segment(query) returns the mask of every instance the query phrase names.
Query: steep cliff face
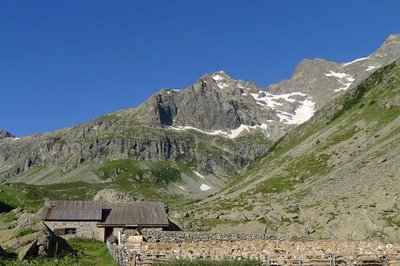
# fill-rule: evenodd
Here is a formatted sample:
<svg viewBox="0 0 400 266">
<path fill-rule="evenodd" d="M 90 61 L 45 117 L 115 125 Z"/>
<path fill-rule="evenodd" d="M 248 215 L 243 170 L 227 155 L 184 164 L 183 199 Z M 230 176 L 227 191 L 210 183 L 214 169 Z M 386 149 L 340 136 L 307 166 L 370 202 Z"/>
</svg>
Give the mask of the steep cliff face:
<svg viewBox="0 0 400 266">
<path fill-rule="evenodd" d="M 119 164 L 112 170 L 118 173 L 109 178 L 102 178 L 99 174 L 101 168 L 116 160 L 128 160 L 140 164 L 139 168 L 145 171 L 154 166 L 158 162 L 166 162 L 179 172 L 177 180 L 180 185 L 171 185 L 167 177 L 164 181 L 162 175 L 157 178 L 153 171 L 149 171 L 144 177 L 153 180 L 163 182 L 174 194 L 185 194 L 198 197 L 214 193 L 223 187 L 225 182 L 233 177 L 242 167 L 263 155 L 272 144 L 261 131 L 254 130 L 251 134 L 242 136 L 234 140 L 218 135 L 208 135 L 196 130 L 180 131 L 170 129 L 165 127 L 147 126 L 135 121 L 136 114 L 121 113 L 103 117 L 86 124 L 52 133 L 41 134 L 20 138 L 5 138 L 0 143 L 0 164 L 2 180 L 7 181 L 43 185 L 55 183 L 75 182 L 79 181 L 88 182 L 113 182 L 113 178 L 126 171 L 129 166 Z M 143 165 L 139 162 L 149 162 Z M 162 167 L 169 168 L 167 164 Z M 184 165 L 186 170 L 181 170 Z"/>
</svg>

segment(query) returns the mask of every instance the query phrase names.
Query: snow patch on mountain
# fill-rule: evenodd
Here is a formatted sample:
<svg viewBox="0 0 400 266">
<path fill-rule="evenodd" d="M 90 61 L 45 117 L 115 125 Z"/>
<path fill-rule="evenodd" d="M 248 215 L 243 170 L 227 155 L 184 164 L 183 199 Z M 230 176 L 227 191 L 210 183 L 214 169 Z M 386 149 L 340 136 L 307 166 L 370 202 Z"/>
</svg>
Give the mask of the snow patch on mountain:
<svg viewBox="0 0 400 266">
<path fill-rule="evenodd" d="M 277 111 L 277 116 L 280 118 L 280 122 L 287 124 L 293 124 L 298 125 L 303 123 L 310 119 L 314 114 L 316 110 L 315 109 L 315 103 L 309 99 L 305 99 L 307 100 L 302 101 L 300 106 L 296 109 L 295 108 L 294 114 L 290 114 L 290 113 L 282 111 Z"/>
<path fill-rule="evenodd" d="M 339 78 L 337 79 L 342 79 L 348 76 L 350 76 L 346 73 L 341 73 L 335 72 L 331 70 L 330 73 L 325 73 L 325 76 L 333 76 Z"/>
<path fill-rule="evenodd" d="M 198 176 L 203 179 L 206 179 L 203 175 L 196 171 L 193 171 L 193 173 L 194 173 Z"/>
<path fill-rule="evenodd" d="M 225 88 L 230 86 L 228 85 L 230 84 L 226 83 L 226 78 L 219 74 L 216 74 L 212 75 L 212 77 L 217 84 L 217 85 L 220 89 L 224 89 Z M 224 72 L 218 72 L 222 74 Z"/>
<path fill-rule="evenodd" d="M 202 191 L 207 191 L 211 189 L 212 187 L 209 186 L 205 184 L 201 184 L 200 189 Z"/>
<path fill-rule="evenodd" d="M 342 64 L 342 66 L 347 66 L 352 64 L 356 62 L 362 61 L 368 59 L 369 59 L 369 55 L 368 57 L 364 57 L 356 59 L 350 62 Z"/>
<path fill-rule="evenodd" d="M 215 74 L 211 77 L 217 82 L 225 80 L 225 78 L 220 75 L 216 74 Z"/>
<path fill-rule="evenodd" d="M 339 88 L 338 89 L 334 89 L 335 92 L 338 92 L 342 90 L 347 90 L 355 80 L 352 76 L 346 73 L 341 73 L 330 70 L 330 73 L 325 73 L 325 76 L 331 77 L 332 76 L 338 78 L 338 82 L 344 86 Z"/>
<path fill-rule="evenodd" d="M 220 130 L 216 130 L 211 132 L 209 132 L 193 127 L 189 126 L 185 126 L 169 127 L 170 129 L 175 130 L 181 131 L 190 130 L 194 130 L 205 134 L 212 135 L 218 135 L 229 138 L 233 139 L 240 135 L 244 130 L 250 131 L 259 128 L 263 130 L 267 130 L 267 124 L 263 123 L 264 124 L 252 126 L 244 125 L 243 124 L 238 127 L 239 128 L 233 129 L 229 132 L 224 131 Z M 269 136 L 268 133 L 267 136 Z"/>
<path fill-rule="evenodd" d="M 290 98 L 294 96 L 299 96 L 306 97 L 307 95 L 300 92 L 296 92 L 285 94 L 280 94 L 276 95 L 264 92 L 265 91 L 261 91 L 257 94 L 258 93 L 251 93 L 251 96 L 256 100 L 258 104 L 264 107 L 266 106 L 272 109 L 276 109 L 277 106 L 281 106 L 284 104 L 280 102 L 278 102 L 282 99 L 288 102 L 293 103 L 297 101 L 296 99 Z"/>
</svg>

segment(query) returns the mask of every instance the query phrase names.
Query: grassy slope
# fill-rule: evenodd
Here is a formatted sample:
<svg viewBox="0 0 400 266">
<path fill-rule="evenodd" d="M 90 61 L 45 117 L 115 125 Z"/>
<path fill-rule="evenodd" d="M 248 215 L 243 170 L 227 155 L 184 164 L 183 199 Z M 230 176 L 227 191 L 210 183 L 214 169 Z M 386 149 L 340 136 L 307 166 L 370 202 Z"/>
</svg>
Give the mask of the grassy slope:
<svg viewBox="0 0 400 266">
<path fill-rule="evenodd" d="M 193 171 L 196 167 L 198 158 L 211 156 L 210 154 L 234 160 L 238 148 L 247 146 L 257 140 L 256 145 L 270 146 L 271 144 L 261 132 L 255 131 L 250 134 L 240 137 L 234 141 L 220 136 L 209 136 L 193 130 L 189 132 L 164 129 L 149 128 L 139 124 L 133 126 L 127 123 L 133 119 L 121 113 L 105 116 L 92 122 L 110 122 L 115 128 L 91 135 L 85 139 L 74 139 L 74 134 L 57 133 L 59 142 L 83 141 L 88 142 L 98 139 L 123 138 L 135 139 L 140 138 L 157 141 L 166 137 L 180 139 L 194 138 L 197 144 L 195 148 L 196 156 L 190 157 L 175 161 L 145 161 L 135 160 L 133 155 L 127 157 L 115 158 L 100 162 L 84 162 L 76 168 L 71 170 L 55 166 L 37 165 L 13 179 L 13 183 L 0 184 L 0 211 L 6 211 L 16 207 L 22 207 L 34 212 L 41 207 L 45 198 L 56 199 L 67 199 L 76 200 L 93 198 L 97 191 L 106 188 L 112 188 L 126 192 L 137 198 L 142 198 L 154 200 L 162 200 L 176 209 L 180 208 L 187 202 L 193 200 L 193 194 L 181 195 L 169 190 L 171 184 L 180 183 L 184 177 L 196 180 L 198 191 L 202 181 Z M 234 176 L 236 170 L 231 164 L 227 164 L 224 170 L 226 176 Z M 217 187 L 224 183 L 216 177 L 212 177 L 216 180 L 209 181 Z M 197 197 L 204 197 L 207 193 L 199 191 Z M 75 131 L 80 132 L 81 125 Z"/>
<path fill-rule="evenodd" d="M 335 173 L 349 173 L 353 171 L 361 183 L 363 177 L 358 174 L 366 163 L 383 155 L 398 151 L 400 147 L 400 128 L 397 120 L 400 115 L 400 105 L 398 101 L 400 93 L 400 68 L 399 63 L 394 63 L 377 71 L 368 79 L 353 90 L 336 100 L 335 103 L 321 110 L 312 120 L 293 130 L 273 147 L 268 155 L 248 167 L 247 171 L 243 173 L 230 183 L 224 191 L 209 200 L 199 204 L 199 211 L 210 209 L 215 211 L 237 209 L 241 211 L 252 208 L 255 202 L 263 201 L 265 205 L 272 203 L 285 206 L 301 204 L 313 189 L 329 191 L 329 187 L 323 187 L 333 182 L 325 177 L 335 178 Z M 394 179 L 389 175 L 380 178 L 390 184 Z M 388 191 L 395 193 L 399 186 L 389 186 Z M 395 224 L 399 217 L 390 217 L 388 223 Z M 335 185 L 351 183 L 350 178 L 345 181 L 337 181 Z M 308 197 L 314 200 L 314 204 L 319 204 L 314 197 Z M 339 196 L 332 196 L 334 200 L 339 200 Z M 367 198 L 360 193 L 360 197 Z M 341 201 L 346 200 L 344 195 Z"/>
<path fill-rule="evenodd" d="M 59 258 L 41 258 L 35 259 L 31 261 L 17 261 L 13 259 L 7 260 L 2 263 L 0 259 L 0 265 L 11 266 L 69 266 L 73 265 L 80 266 L 117 266 L 118 264 L 113 260 L 108 251 L 104 243 L 100 241 L 95 240 L 75 238 L 68 241 L 72 247 L 78 254 L 73 256 L 72 255 Z"/>
<path fill-rule="evenodd" d="M 333 154 L 327 154 L 329 147 L 346 141 L 353 137 L 360 129 L 354 126 L 357 121 L 372 122 L 373 126 L 370 130 L 369 135 L 373 135 L 387 125 L 400 116 L 400 106 L 393 106 L 387 109 L 379 103 L 399 94 L 400 86 L 400 81 L 398 80 L 389 86 L 381 84 L 386 74 L 390 75 L 385 79 L 391 79 L 391 77 L 400 74 L 399 66 L 392 64 L 378 71 L 369 79 L 356 88 L 353 92 L 337 100 L 340 107 L 331 115 L 321 114 L 302 126 L 292 131 L 271 149 L 270 153 L 259 162 L 251 165 L 246 173 L 238 177 L 240 182 L 234 180 L 228 187 L 228 192 L 233 192 L 238 188 L 267 176 L 268 172 L 274 171 L 278 166 L 282 166 L 283 170 L 280 176 L 275 175 L 258 184 L 256 190 L 264 194 L 273 193 L 278 193 L 284 190 L 293 190 L 295 183 L 301 183 L 307 177 L 324 175 L 333 168 L 327 162 Z M 386 139 L 397 135 L 399 128 L 397 127 L 387 134 Z M 301 151 L 301 157 L 296 149 L 306 142 L 309 149 Z M 329 132 L 323 143 L 318 138 L 324 132 Z M 384 87 L 378 91 L 377 86 Z"/>
</svg>

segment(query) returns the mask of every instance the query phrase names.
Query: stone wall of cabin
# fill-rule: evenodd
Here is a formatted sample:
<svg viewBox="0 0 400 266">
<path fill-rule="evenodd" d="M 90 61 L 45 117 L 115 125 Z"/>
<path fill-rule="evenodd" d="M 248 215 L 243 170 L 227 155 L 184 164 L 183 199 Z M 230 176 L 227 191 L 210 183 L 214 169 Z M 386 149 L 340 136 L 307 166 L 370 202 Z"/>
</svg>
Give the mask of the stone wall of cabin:
<svg viewBox="0 0 400 266">
<path fill-rule="evenodd" d="M 62 237 L 66 239 L 73 237 L 78 237 L 98 239 L 98 240 L 103 241 L 104 239 L 104 235 L 105 229 L 97 227 L 97 221 L 43 221 L 51 230 Z M 61 233 L 64 228 L 76 228 L 76 235 L 64 235 Z"/>
</svg>

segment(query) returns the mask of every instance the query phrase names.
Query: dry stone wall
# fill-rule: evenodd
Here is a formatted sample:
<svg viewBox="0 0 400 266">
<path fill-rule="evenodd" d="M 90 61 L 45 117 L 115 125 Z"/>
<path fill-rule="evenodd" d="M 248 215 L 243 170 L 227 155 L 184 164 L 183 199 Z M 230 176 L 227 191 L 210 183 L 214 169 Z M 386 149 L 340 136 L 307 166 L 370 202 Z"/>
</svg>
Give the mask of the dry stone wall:
<svg viewBox="0 0 400 266">
<path fill-rule="evenodd" d="M 155 262 L 175 260 L 249 260 L 259 261 L 263 265 L 308 265 L 336 265 L 335 262 L 340 261 L 347 263 L 346 265 L 400 265 L 400 244 L 384 244 L 376 242 L 360 242 L 323 240 L 289 239 L 280 235 L 257 235 L 235 234 L 225 234 L 202 232 L 184 232 L 158 231 L 144 228 L 141 232 L 145 240 L 140 249 L 130 249 L 130 245 L 126 241 L 129 236 L 129 232 L 125 232 L 124 245 L 108 244 L 110 252 L 116 261 L 122 266 L 135 265 L 151 265 Z"/>
<path fill-rule="evenodd" d="M 288 238 L 284 236 L 276 234 L 275 235 L 269 234 L 256 234 L 252 235 L 246 234 L 224 234 L 220 233 L 198 232 L 170 231 L 165 231 L 147 230 L 145 229 L 141 231 L 144 238 L 147 243 L 178 243 L 187 242 L 222 241 L 237 241 L 244 240 L 248 241 L 257 240 L 283 240 Z"/>
</svg>

